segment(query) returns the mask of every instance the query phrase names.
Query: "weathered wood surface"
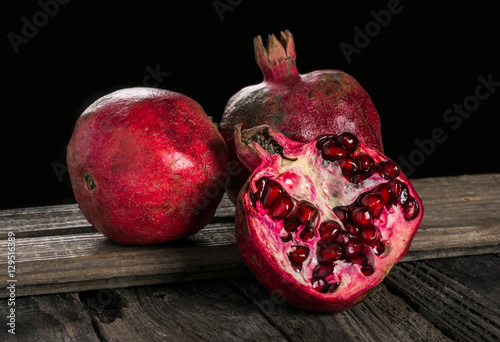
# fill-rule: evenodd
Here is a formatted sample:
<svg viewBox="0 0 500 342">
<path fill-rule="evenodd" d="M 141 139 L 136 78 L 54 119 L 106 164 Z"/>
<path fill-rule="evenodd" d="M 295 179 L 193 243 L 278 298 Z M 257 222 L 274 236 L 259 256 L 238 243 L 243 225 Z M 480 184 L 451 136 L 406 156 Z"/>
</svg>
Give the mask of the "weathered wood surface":
<svg viewBox="0 0 500 342">
<path fill-rule="evenodd" d="M 455 341 L 500 341 L 500 256 L 496 255 L 488 255 L 430 260 L 399 264 L 389 275 L 384 282 L 392 291 L 403 298 L 414 309 L 425 317 L 447 335 L 452 336 Z"/>
<path fill-rule="evenodd" d="M 153 246 L 123 246 L 110 241 L 95 230 L 85 219 L 76 205 L 67 205 L 7 210 L 0 211 L 0 249 L 7 251 L 7 232 L 14 232 L 16 237 L 16 262 L 17 296 L 145 285 L 200 279 L 234 277 L 249 274 L 238 253 L 234 233 L 234 206 L 225 198 L 219 207 L 216 216 L 210 224 L 197 234 L 185 240 Z M 420 179 L 413 182 L 424 203 L 425 211 L 424 220 L 404 261 L 500 252 L 500 174 L 485 174 L 454 177 Z M 6 269 L 7 253 L 0 253 L 0 267 Z M 0 290 L 0 298 L 8 296 L 8 290 L 4 286 Z"/>
<path fill-rule="evenodd" d="M 345 312 L 329 314 L 310 312 L 298 309 L 288 304 L 275 294 L 264 289 L 253 276 L 214 280 L 204 280 L 124 288 L 92 290 L 73 293 L 21 297 L 16 299 L 16 335 L 9 334 L 6 327 L 0 329 L 0 341 L 121 341 L 360 341 L 400 342 L 405 341 L 500 341 L 500 254 L 471 256 L 407 262 L 396 265 L 384 282 L 360 304 Z M 7 299 L 0 299 L 0 309 L 4 315 Z"/>
</svg>

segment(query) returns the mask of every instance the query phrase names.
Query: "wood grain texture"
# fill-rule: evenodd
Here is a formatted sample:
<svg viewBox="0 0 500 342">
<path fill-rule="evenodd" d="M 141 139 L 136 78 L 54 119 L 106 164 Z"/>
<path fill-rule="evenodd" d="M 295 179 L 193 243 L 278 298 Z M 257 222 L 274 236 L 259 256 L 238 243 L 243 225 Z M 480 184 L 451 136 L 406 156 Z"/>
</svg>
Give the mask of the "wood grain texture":
<svg viewBox="0 0 500 342">
<path fill-rule="evenodd" d="M 392 291 L 403 298 L 418 312 L 424 316 L 437 327 L 455 341 L 500 341 L 500 305 L 498 298 L 500 291 L 500 258 L 496 255 L 480 256 L 438 260 L 429 260 L 397 264 L 393 269 L 384 282 Z"/>
<path fill-rule="evenodd" d="M 69 293 L 65 294 L 59 294 L 28 297 L 16 298 L 15 305 L 16 321 L 15 334 L 8 333 L 5 316 L 9 307 L 6 299 L 0 299 L 0 307 L 2 310 L 2 326 L 0 330 L 0 341 L 18 341 L 22 342 L 31 341 L 35 342 L 42 341 L 95 342 L 100 341 L 92 326 L 91 320 L 84 309 L 76 293 Z"/>
<path fill-rule="evenodd" d="M 416 180 L 412 181 L 423 202 L 425 210 L 424 219 L 404 261 L 465 255 L 492 253 L 500 251 L 500 200 L 500 174 L 486 174 L 484 175 L 470 175 L 454 177 L 430 178 Z"/>
<path fill-rule="evenodd" d="M 210 224 L 192 237 L 180 241 L 150 246 L 125 246 L 114 243 L 95 230 L 85 219 L 76 205 L 66 205 L 6 210 L 0 210 L 0 250 L 7 251 L 7 232 L 16 233 L 16 278 L 18 282 L 17 296 L 97 289 L 105 287 L 123 287 L 200 279 L 233 277 L 249 274 L 239 255 L 234 234 L 234 206 L 225 196 Z M 424 202 L 425 214 L 423 222 L 404 261 L 500 252 L 500 174 L 486 174 L 451 177 L 419 179 L 412 181 Z M 0 267 L 6 269 L 7 253 L 0 253 Z M 6 297 L 9 291 L 0 287 L 0 298 Z"/>
<path fill-rule="evenodd" d="M 391 341 L 397 342 L 404 341 L 448 341 L 450 340 L 422 316 L 416 312 L 400 298 L 390 293 L 383 283 L 363 301 L 348 311 L 337 313 L 318 313 L 301 310 L 290 305 L 277 295 L 264 289 L 255 279 L 245 279 L 232 279 L 233 286 L 237 289 L 268 319 L 270 323 L 278 329 L 288 341 L 378 341 L 382 342 Z M 421 336 L 424 331 L 426 336 Z"/>
<path fill-rule="evenodd" d="M 457 341 L 498 341 L 500 302 L 496 301 L 500 292 L 500 255 L 485 255 L 409 262 L 397 265 L 386 280 L 362 302 L 346 312 L 329 314 L 304 311 L 287 304 L 277 295 L 263 288 L 253 276 L 222 280 L 202 280 L 179 283 L 112 289 L 89 290 L 77 293 L 45 295 L 17 298 L 16 306 L 17 312 L 16 335 L 7 335 L 6 330 L 0 331 L 0 341 L 214 341 Z M 7 308 L 6 299 L 1 299 L 0 308 Z"/>
<path fill-rule="evenodd" d="M 107 341 L 133 342 L 142 341 L 285 341 L 280 332 L 276 329 L 251 305 L 246 300 L 223 281 L 212 280 L 208 281 L 188 282 L 181 284 L 170 284 L 159 286 L 147 286 L 114 290 L 100 299 L 96 291 L 80 293 L 80 298 L 91 316 L 95 328 L 102 340 Z"/>
<path fill-rule="evenodd" d="M 361 304 L 346 312 L 334 314 L 317 313 L 304 311 L 291 306 L 263 288 L 252 276 L 228 281 L 219 280 L 190 282 L 182 284 L 170 284 L 111 290 L 106 294 L 95 291 L 80 292 L 80 298 L 92 319 L 94 327 L 104 341 L 134 341 L 143 339 L 157 341 L 379 341 L 450 341 L 447 337 L 422 316 L 414 311 L 400 298 L 393 295 L 382 285 L 368 298 Z"/>
</svg>

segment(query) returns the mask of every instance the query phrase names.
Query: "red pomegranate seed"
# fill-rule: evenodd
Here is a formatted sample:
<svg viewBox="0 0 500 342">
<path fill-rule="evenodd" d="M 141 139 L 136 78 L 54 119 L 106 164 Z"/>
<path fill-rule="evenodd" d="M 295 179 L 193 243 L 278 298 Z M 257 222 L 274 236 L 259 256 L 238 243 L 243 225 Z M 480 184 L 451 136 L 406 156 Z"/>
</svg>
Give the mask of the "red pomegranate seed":
<svg viewBox="0 0 500 342">
<path fill-rule="evenodd" d="M 344 247 L 344 251 L 347 256 L 349 256 L 356 255 L 362 253 L 364 246 L 362 242 L 357 238 L 356 237 L 352 237 L 345 243 Z"/>
<path fill-rule="evenodd" d="M 269 214 L 274 220 L 278 221 L 283 219 L 291 213 L 293 209 L 293 202 L 291 198 L 288 194 L 285 193 L 280 197 L 276 200 L 274 205 L 271 209 L 269 213 Z"/>
<path fill-rule="evenodd" d="M 397 204 L 400 198 L 401 193 L 402 189 L 402 182 L 396 179 L 397 180 L 390 180 L 386 183 L 391 187 L 393 195 L 393 199 L 391 205 L 393 205 Z"/>
<path fill-rule="evenodd" d="M 352 176 L 356 173 L 358 169 L 358 165 L 354 158 L 350 156 L 346 156 L 341 160 L 339 161 L 343 174 L 346 175 Z"/>
<path fill-rule="evenodd" d="M 419 205 L 417 201 L 412 197 L 409 197 L 403 205 L 403 213 L 406 220 L 412 220 L 418 215 L 420 208 L 419 210 Z"/>
<path fill-rule="evenodd" d="M 308 258 L 309 254 L 309 248 L 304 246 L 296 246 L 294 250 L 289 253 L 288 256 L 289 259 L 292 264 L 300 269 L 301 269 L 303 262 Z"/>
<path fill-rule="evenodd" d="M 312 239 L 314 236 L 314 227 L 312 227 L 308 225 L 306 225 L 302 230 L 299 235 L 300 239 L 304 241 L 306 241 Z"/>
<path fill-rule="evenodd" d="M 385 171 L 389 179 L 394 179 L 398 177 L 400 173 L 400 168 L 398 164 L 390 160 L 383 161 L 380 165 Z"/>
<path fill-rule="evenodd" d="M 299 220 L 300 224 L 305 224 L 309 222 L 315 218 L 317 214 L 317 210 L 312 204 L 308 203 L 301 203 L 297 208 L 295 211 L 294 216 Z"/>
<path fill-rule="evenodd" d="M 261 178 L 255 183 L 257 190 L 255 194 L 255 198 L 260 201 L 262 199 L 264 190 L 267 183 L 268 183 L 268 179 L 264 178 Z"/>
<path fill-rule="evenodd" d="M 363 207 L 360 207 L 355 209 L 352 213 L 352 220 L 355 226 L 360 228 L 364 228 L 372 226 L 371 225 L 371 215 L 368 209 Z"/>
<path fill-rule="evenodd" d="M 285 224 L 284 225 L 284 229 L 288 232 L 293 232 L 297 231 L 298 227 L 300 226 L 300 222 L 295 218 L 290 218 L 292 219 L 287 220 Z"/>
<path fill-rule="evenodd" d="M 353 153 L 356 149 L 358 145 L 358 138 L 353 134 L 349 132 L 342 132 L 344 133 L 340 133 L 337 137 L 337 139 L 349 153 Z"/>
<path fill-rule="evenodd" d="M 372 217 L 377 218 L 381 213 L 384 206 L 383 200 L 381 194 L 376 192 L 375 192 L 367 194 L 363 197 L 361 201 L 361 205 L 362 205 L 369 210 L 372 215 Z"/>
<path fill-rule="evenodd" d="M 349 257 L 348 260 L 349 261 L 354 264 L 358 264 L 363 266 L 367 265 L 367 258 L 362 254 L 358 254 Z"/>
<path fill-rule="evenodd" d="M 328 243 L 330 244 L 322 243 L 318 243 L 317 247 L 317 258 L 319 263 L 325 264 L 329 264 L 333 263 L 333 261 L 341 259 L 343 256 L 343 251 L 340 243 Z"/>
<path fill-rule="evenodd" d="M 334 213 L 337 217 L 344 225 L 350 222 L 350 210 L 345 206 L 341 206 L 339 207 L 335 207 L 333 210 Z"/>
<path fill-rule="evenodd" d="M 316 144 L 316 148 L 319 150 L 321 150 L 323 146 L 327 141 L 335 139 L 335 136 L 333 135 L 321 135 L 318 139 Z"/>
<path fill-rule="evenodd" d="M 372 275 L 374 272 L 374 270 L 372 266 L 368 265 L 366 266 L 361 267 L 361 271 L 363 275 L 368 276 Z"/>
<path fill-rule="evenodd" d="M 328 283 L 323 286 L 320 290 L 321 293 L 330 293 L 336 290 L 339 286 L 340 285 L 339 282 L 335 282 L 337 283 Z"/>
<path fill-rule="evenodd" d="M 371 226 L 365 228 L 360 232 L 359 236 L 361 240 L 364 243 L 371 246 L 375 244 L 378 240 L 379 236 L 377 228 L 375 226 L 371 225 Z"/>
<path fill-rule="evenodd" d="M 401 191 L 399 197 L 399 202 L 402 206 L 403 205 L 405 204 L 409 197 L 409 191 L 407 185 L 403 183 L 401 183 Z"/>
<path fill-rule="evenodd" d="M 333 271 L 334 267 L 331 265 L 320 265 L 314 269 L 313 273 L 313 277 L 317 279 L 318 278 L 324 278 L 333 273 Z"/>
<path fill-rule="evenodd" d="M 280 239 L 281 237 L 282 242 L 286 243 L 292 241 L 293 239 L 292 234 L 289 233 L 289 234 L 285 236 L 281 236 Z"/>
<path fill-rule="evenodd" d="M 372 175 L 378 174 L 381 178 L 387 179 L 388 177 L 385 171 L 382 167 L 377 165 L 374 165 L 370 167 L 369 172 Z"/>
<path fill-rule="evenodd" d="M 283 192 L 283 189 L 279 183 L 273 181 L 269 181 L 264 187 L 263 192 L 262 190 L 261 202 L 264 208 L 264 209 L 268 209 L 274 206 L 274 205 L 280 196 Z"/>
<path fill-rule="evenodd" d="M 380 241 L 377 241 L 372 247 L 373 250 L 376 255 L 380 255 L 384 253 L 385 249 L 385 248 L 384 244 Z"/>
<path fill-rule="evenodd" d="M 318 290 L 316 291 L 321 292 L 322 288 L 327 284 L 325 280 L 322 278 L 323 279 L 318 279 L 313 281 L 312 284 L 313 289 Z"/>
<path fill-rule="evenodd" d="M 372 176 L 372 172 L 369 170 L 362 170 L 361 173 L 356 174 L 353 178 L 353 181 L 351 182 L 358 184 L 360 183 L 371 176 Z"/>
<path fill-rule="evenodd" d="M 340 159 L 344 157 L 347 153 L 347 152 L 341 144 L 336 140 L 328 140 L 322 147 L 322 155 L 323 159 L 330 161 L 335 161 Z"/>
<path fill-rule="evenodd" d="M 362 170 L 368 170 L 373 164 L 374 166 L 374 162 L 373 158 L 368 155 L 364 154 L 361 154 L 356 157 L 359 169 Z"/>
<path fill-rule="evenodd" d="M 359 233 L 359 228 L 350 223 L 349 223 L 345 225 L 344 228 L 348 234 L 352 235 L 353 236 L 357 236 Z"/>
<path fill-rule="evenodd" d="M 381 197 L 382 201 L 382 204 L 388 208 L 393 204 L 394 197 L 393 194 L 393 190 L 392 186 L 388 183 L 383 183 L 379 185 L 373 190 L 374 193 L 378 193 Z"/>
<path fill-rule="evenodd" d="M 324 221 L 326 222 L 321 223 L 320 228 L 319 226 L 318 230 L 321 240 L 327 243 L 336 242 L 334 241 L 340 242 L 342 241 L 337 241 L 339 237 L 340 237 L 341 227 L 339 223 L 334 221 Z"/>
</svg>

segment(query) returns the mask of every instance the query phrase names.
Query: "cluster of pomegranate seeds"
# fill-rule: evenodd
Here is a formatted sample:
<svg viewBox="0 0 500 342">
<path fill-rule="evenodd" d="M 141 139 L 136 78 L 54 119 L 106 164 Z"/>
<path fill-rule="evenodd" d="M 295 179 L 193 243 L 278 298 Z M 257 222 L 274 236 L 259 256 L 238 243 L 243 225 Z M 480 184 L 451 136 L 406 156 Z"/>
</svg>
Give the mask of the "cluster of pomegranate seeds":
<svg viewBox="0 0 500 342">
<path fill-rule="evenodd" d="M 385 248 L 381 234 L 374 221 L 379 218 L 384 209 L 390 210 L 392 206 L 400 205 L 405 219 L 409 221 L 418 216 L 419 210 L 418 202 L 409 193 L 408 187 L 398 179 L 401 170 L 397 164 L 389 160 L 383 161 L 377 164 L 369 155 L 362 153 L 354 154 L 358 146 L 358 140 L 353 134 L 345 132 L 338 135 L 326 135 L 319 138 L 316 145 L 323 159 L 330 162 L 337 161 L 346 180 L 357 184 L 375 174 L 387 181 L 366 192 L 361 193 L 350 205 L 333 207 L 333 212 L 338 220 L 327 220 L 317 223 L 318 211 L 314 204 L 292 198 L 277 181 L 263 177 L 256 182 L 256 192 L 250 193 L 251 203 L 255 207 L 258 200 L 274 222 L 282 222 L 284 234 L 280 239 L 284 242 L 295 242 L 287 255 L 291 265 L 298 272 L 302 271 L 303 264 L 311 255 L 311 246 L 304 246 L 314 238 L 318 238 L 315 248 L 317 264 L 312 272 L 311 283 L 314 289 L 322 293 L 331 293 L 339 287 L 339 281 L 332 277 L 336 263 L 341 261 L 357 265 L 364 276 L 371 276 L 375 270 L 366 257 L 370 250 L 376 255 L 384 254 Z"/>
</svg>

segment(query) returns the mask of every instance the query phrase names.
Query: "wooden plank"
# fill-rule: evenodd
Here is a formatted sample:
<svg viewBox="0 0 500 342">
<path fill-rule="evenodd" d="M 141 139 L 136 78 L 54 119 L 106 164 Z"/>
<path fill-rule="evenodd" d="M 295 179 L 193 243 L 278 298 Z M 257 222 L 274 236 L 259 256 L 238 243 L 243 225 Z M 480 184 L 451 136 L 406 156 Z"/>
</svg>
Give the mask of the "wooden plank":
<svg viewBox="0 0 500 342">
<path fill-rule="evenodd" d="M 19 296 L 27 295 L 96 289 L 104 286 L 121 287 L 206 278 L 239 276 L 248 272 L 239 255 L 234 234 L 234 205 L 225 197 L 211 223 L 198 233 L 187 239 L 170 243 L 150 246 L 121 246 L 107 239 L 90 226 L 75 204 L 48 207 L 5 210 L 0 211 L 0 250 L 7 251 L 7 232 L 14 232 L 16 236 L 16 276 Z M 420 179 L 413 182 L 424 202 L 425 210 L 424 220 L 404 261 L 453 256 L 500 252 L 500 199 L 500 173 L 468 176 Z M 7 270 L 7 253 L 0 253 L 0 268 Z M 7 297 L 8 291 L 0 286 L 0 298 Z"/>
<path fill-rule="evenodd" d="M 123 246 L 115 243 L 99 234 L 70 235 L 59 241 L 57 237 L 50 237 L 21 239 L 16 245 L 16 250 L 19 256 L 16 266 L 17 296 L 31 295 L 41 293 L 53 293 L 98 288 L 104 285 L 115 287 L 122 287 L 180 281 L 205 278 L 227 277 L 233 275 L 249 274 L 242 264 L 241 257 L 234 245 L 210 245 L 210 241 L 203 241 L 207 244 L 197 245 L 193 242 L 164 244 L 160 246 Z M 3 296 L 8 296 L 8 289 L 0 289 Z M 55 249 L 58 254 L 54 254 Z"/>
<path fill-rule="evenodd" d="M 189 282 L 181 284 L 170 284 L 159 286 L 148 286 L 120 289 L 105 292 L 89 291 L 80 293 L 80 297 L 91 318 L 96 329 L 103 340 L 108 341 L 132 342 L 143 341 L 287 341 L 255 308 L 223 281 L 212 280 L 200 282 Z"/>
<path fill-rule="evenodd" d="M 253 278 L 233 279 L 231 283 L 285 336 L 288 341 L 392 341 L 396 342 L 405 341 L 451 341 L 421 315 L 415 311 L 400 298 L 390 293 L 385 286 L 381 285 L 359 304 L 347 311 L 339 313 L 318 313 L 301 310 L 292 306 L 275 294 L 266 290 Z"/>
<path fill-rule="evenodd" d="M 496 308 L 500 310 L 500 254 L 489 255 L 466 256 L 455 258 L 448 258 L 431 260 L 427 260 L 426 264 L 444 274 L 449 278 L 456 280 L 470 289 L 478 293 L 487 298 L 494 303 Z"/>
<path fill-rule="evenodd" d="M 463 176 L 419 179 L 412 182 L 423 200 L 425 211 L 424 219 L 420 228 L 405 259 L 405 261 L 479 254 L 500 252 L 500 198 L 500 174 L 485 174 L 483 175 L 469 175 Z"/>
<path fill-rule="evenodd" d="M 100 341 L 92 326 L 91 320 L 83 309 L 77 294 L 72 293 L 15 298 L 15 306 L 8 306 L 7 299 L 0 299 L 0 308 L 2 308 L 2 327 L 0 330 L 0 341 L 57 341 L 96 342 Z M 8 312 L 10 308 L 15 308 L 15 334 L 11 334 L 8 330 L 12 328 L 6 324 Z"/>
<path fill-rule="evenodd" d="M 490 293 L 496 292 L 496 299 L 500 290 L 500 285 L 497 281 L 500 277 L 500 262 L 496 259 L 488 265 L 489 274 L 485 277 L 485 271 L 480 271 L 475 265 L 478 257 L 471 257 L 466 260 L 462 259 L 458 262 L 466 267 L 460 271 L 465 275 L 456 279 L 456 271 L 451 272 L 440 267 L 453 262 L 448 262 L 428 260 L 416 262 L 402 263 L 395 266 L 384 282 L 391 291 L 402 297 L 418 312 L 424 316 L 447 335 L 455 341 L 500 341 L 500 304 L 482 294 L 480 290 L 483 286 L 481 277 L 474 279 L 475 275 L 479 274 L 488 279 Z M 469 280 L 462 282 L 468 276 Z M 485 264 L 483 259 L 482 267 Z"/>
</svg>

